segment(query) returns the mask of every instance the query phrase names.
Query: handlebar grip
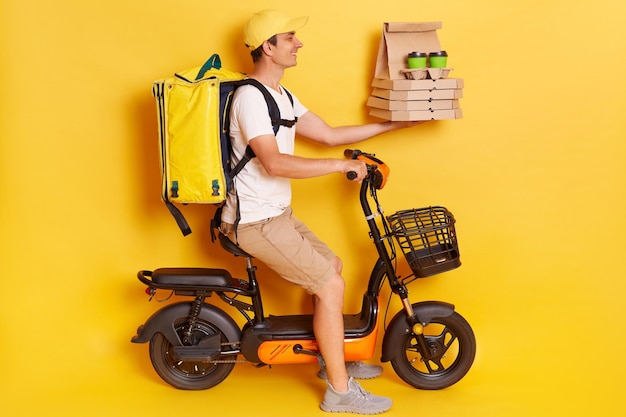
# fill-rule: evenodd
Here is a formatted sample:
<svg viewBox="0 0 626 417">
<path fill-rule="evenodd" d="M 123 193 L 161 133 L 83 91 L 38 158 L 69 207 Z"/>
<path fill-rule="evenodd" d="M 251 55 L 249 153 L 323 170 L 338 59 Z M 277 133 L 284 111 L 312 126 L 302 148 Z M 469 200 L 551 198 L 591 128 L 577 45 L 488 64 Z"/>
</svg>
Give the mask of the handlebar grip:
<svg viewBox="0 0 626 417">
<path fill-rule="evenodd" d="M 350 149 L 345 149 L 344 152 L 344 157 L 347 158 L 351 159 L 355 159 L 360 155 L 363 153 L 363 152 L 357 149 L 354 150 Z"/>
<path fill-rule="evenodd" d="M 347 179 L 352 181 L 358 177 L 358 174 L 354 171 L 349 171 L 346 175 Z"/>
</svg>

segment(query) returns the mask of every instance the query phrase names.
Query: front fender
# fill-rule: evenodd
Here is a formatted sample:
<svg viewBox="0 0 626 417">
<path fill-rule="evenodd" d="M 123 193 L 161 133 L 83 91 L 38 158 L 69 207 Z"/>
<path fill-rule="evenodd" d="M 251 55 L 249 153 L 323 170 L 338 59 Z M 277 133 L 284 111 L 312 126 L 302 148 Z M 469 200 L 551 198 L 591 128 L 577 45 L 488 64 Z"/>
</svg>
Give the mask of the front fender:
<svg viewBox="0 0 626 417">
<path fill-rule="evenodd" d="M 157 311 L 142 325 L 138 328 L 137 333 L 131 340 L 132 343 L 144 343 L 149 341 L 155 333 L 162 333 L 173 346 L 181 346 L 182 342 L 179 336 L 175 330 L 174 324 L 177 319 L 188 317 L 190 310 L 191 302 L 179 302 L 167 306 Z M 240 340 L 241 334 L 240 329 L 232 318 L 222 310 L 210 304 L 203 303 L 201 309 L 199 318 L 215 325 L 223 332 L 229 341 L 236 342 Z"/>
<path fill-rule="evenodd" d="M 388 326 L 383 339 L 381 362 L 386 362 L 392 359 L 395 344 L 411 331 L 411 325 L 407 319 L 407 315 L 405 311 L 401 310 L 394 317 Z M 429 301 L 412 304 L 412 307 L 420 323 L 425 326 L 434 318 L 441 317 L 448 317 L 454 313 L 454 305 L 445 302 Z"/>
</svg>

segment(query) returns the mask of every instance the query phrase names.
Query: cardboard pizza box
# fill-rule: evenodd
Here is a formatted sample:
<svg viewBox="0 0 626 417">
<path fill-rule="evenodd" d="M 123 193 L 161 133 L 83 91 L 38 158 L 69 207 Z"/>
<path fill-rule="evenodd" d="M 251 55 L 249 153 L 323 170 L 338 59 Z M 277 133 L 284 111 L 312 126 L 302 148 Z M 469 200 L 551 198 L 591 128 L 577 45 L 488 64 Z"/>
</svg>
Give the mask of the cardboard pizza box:
<svg viewBox="0 0 626 417">
<path fill-rule="evenodd" d="M 393 121 L 418 121 L 435 120 L 458 119 L 462 118 L 462 112 L 461 108 L 445 110 L 403 111 L 395 111 L 372 108 L 371 107 L 369 115 L 383 119 Z"/>
<path fill-rule="evenodd" d="M 406 110 L 410 111 L 429 110 L 444 110 L 460 108 L 459 101 L 458 99 L 448 100 L 387 100 L 382 98 L 370 96 L 367 102 L 367 106 L 379 109 L 397 111 Z"/>
</svg>

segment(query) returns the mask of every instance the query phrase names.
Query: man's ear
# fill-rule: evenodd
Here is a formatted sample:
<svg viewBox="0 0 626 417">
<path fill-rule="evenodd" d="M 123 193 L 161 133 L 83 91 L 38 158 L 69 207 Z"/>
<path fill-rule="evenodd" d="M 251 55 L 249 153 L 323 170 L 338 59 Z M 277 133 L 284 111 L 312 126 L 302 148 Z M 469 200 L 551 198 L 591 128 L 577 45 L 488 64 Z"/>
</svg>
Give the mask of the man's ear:
<svg viewBox="0 0 626 417">
<path fill-rule="evenodd" d="M 272 54 L 272 47 L 273 45 L 268 41 L 264 41 L 262 45 L 263 51 L 265 55 L 271 56 Z"/>
</svg>

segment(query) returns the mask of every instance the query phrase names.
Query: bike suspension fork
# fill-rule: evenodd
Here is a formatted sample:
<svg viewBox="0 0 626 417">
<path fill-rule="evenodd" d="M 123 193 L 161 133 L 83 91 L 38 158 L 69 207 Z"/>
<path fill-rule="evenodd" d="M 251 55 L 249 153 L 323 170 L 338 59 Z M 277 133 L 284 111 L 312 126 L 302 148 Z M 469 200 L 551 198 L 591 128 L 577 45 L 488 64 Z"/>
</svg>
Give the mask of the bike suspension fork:
<svg viewBox="0 0 626 417">
<path fill-rule="evenodd" d="M 424 324 L 420 322 L 416 314 L 408 297 L 408 291 L 404 285 L 397 285 L 396 291 L 400 297 L 407 316 L 407 320 L 415 337 L 420 351 L 424 359 L 430 359 L 432 355 L 431 354 L 425 339 L 423 332 L 424 328 Z"/>
<path fill-rule="evenodd" d="M 403 306 L 407 315 L 408 320 L 410 324 L 418 322 L 418 320 L 411 303 L 408 297 L 408 291 L 406 286 L 398 283 L 393 290 L 400 298 Z"/>
</svg>

